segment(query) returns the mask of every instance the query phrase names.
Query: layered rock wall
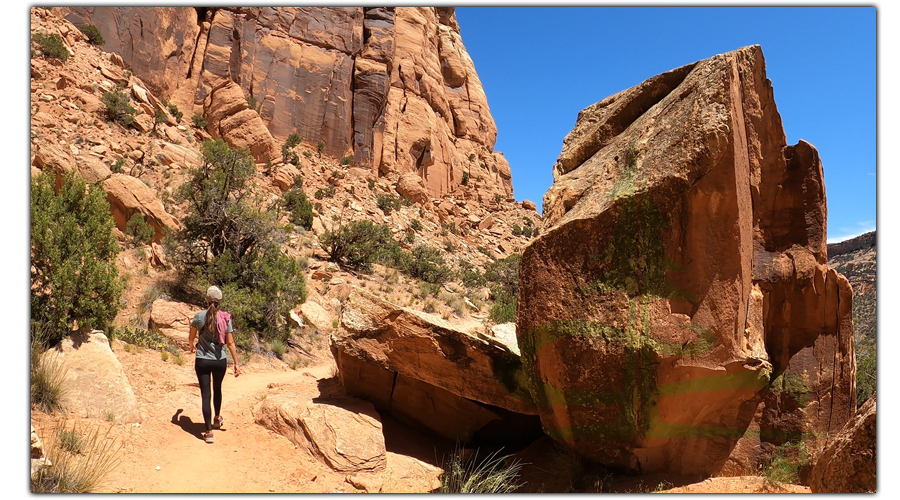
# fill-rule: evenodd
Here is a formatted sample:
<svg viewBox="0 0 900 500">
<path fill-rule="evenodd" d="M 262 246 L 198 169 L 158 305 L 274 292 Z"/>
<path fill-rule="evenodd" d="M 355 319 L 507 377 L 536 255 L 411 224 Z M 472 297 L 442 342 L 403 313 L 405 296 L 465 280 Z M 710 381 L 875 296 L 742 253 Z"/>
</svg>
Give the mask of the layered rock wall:
<svg viewBox="0 0 900 500">
<path fill-rule="evenodd" d="M 480 80 L 462 42 L 453 8 L 375 7 L 231 7 L 227 8 L 147 7 L 67 7 L 64 16 L 76 25 L 95 24 L 106 39 L 105 49 L 120 54 L 126 66 L 145 81 L 154 94 L 165 97 L 188 116 L 200 111 L 210 120 L 209 132 L 235 145 L 250 147 L 259 162 L 280 160 L 275 145 L 296 132 L 305 141 L 324 144 L 324 152 L 334 157 L 352 156 L 355 163 L 387 177 L 415 171 L 434 198 L 455 190 L 467 191 L 475 199 L 493 200 L 495 194 L 512 197 L 511 171 L 503 155 L 493 151 L 497 133 Z M 235 96 L 255 99 L 256 107 L 241 106 Z M 462 187 L 463 173 L 468 171 L 470 180 Z"/>
<path fill-rule="evenodd" d="M 854 409 L 855 366 L 850 311 L 851 295 L 847 280 L 826 265 L 826 208 L 822 166 L 815 148 L 803 141 L 788 147 L 760 48 L 756 45 L 676 69 L 606 99 L 582 111 L 554 168 L 555 182 L 544 197 L 546 231 L 526 248 L 521 263 L 517 326 L 519 345 L 546 433 L 594 459 L 646 472 L 661 471 L 688 474 L 740 474 L 752 471 L 775 446 L 803 444 L 814 455 L 847 420 Z"/>
</svg>

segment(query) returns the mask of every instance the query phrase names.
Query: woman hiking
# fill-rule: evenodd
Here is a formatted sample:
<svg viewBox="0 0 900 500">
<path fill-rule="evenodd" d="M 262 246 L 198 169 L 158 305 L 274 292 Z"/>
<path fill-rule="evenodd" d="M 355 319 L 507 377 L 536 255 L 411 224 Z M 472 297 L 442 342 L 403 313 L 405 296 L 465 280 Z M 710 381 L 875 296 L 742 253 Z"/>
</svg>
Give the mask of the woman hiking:
<svg viewBox="0 0 900 500">
<path fill-rule="evenodd" d="M 189 338 L 192 353 L 196 351 L 195 368 L 201 392 L 202 412 L 206 428 L 203 437 L 206 443 L 212 444 L 214 440 L 212 431 L 213 427 L 220 428 L 224 419 L 220 414 L 222 399 L 222 385 L 227 369 L 227 359 L 223 346 L 227 344 L 234 364 L 234 376 L 238 377 L 241 373 L 238 364 L 233 334 L 231 315 L 227 312 L 219 310 L 219 304 L 222 299 L 222 292 L 217 286 L 212 286 L 207 290 L 206 301 L 208 309 L 197 313 L 191 322 Z M 215 410 L 215 417 L 213 421 L 210 399 L 212 385 L 212 400 Z"/>
</svg>

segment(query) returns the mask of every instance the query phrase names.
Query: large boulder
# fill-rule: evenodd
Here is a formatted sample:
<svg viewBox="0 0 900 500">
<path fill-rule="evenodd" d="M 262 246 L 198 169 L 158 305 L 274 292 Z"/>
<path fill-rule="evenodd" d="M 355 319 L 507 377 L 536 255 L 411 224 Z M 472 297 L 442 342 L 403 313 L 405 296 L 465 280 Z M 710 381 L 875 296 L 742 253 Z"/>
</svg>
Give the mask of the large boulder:
<svg viewBox="0 0 900 500">
<path fill-rule="evenodd" d="M 813 493 L 867 493 L 876 491 L 876 396 L 873 394 L 825 449 L 812 468 L 810 488 Z"/>
<path fill-rule="evenodd" d="M 383 471 L 386 465 L 386 452 L 380 417 L 371 403 L 351 397 L 331 400 L 318 399 L 314 401 L 298 400 L 295 396 L 277 395 L 266 399 L 254 410 L 256 422 L 273 431 L 283 435 L 337 472 L 351 473 Z"/>
<path fill-rule="evenodd" d="M 525 414 L 536 414 L 536 409 L 527 390 L 520 386 L 522 361 L 506 344 L 492 337 L 474 335 L 460 330 L 438 317 L 395 305 L 359 288 L 354 287 L 343 307 L 342 315 L 338 330 L 332 336 L 332 349 L 339 367 L 347 357 L 365 361 L 386 370 L 433 385 L 461 397 Z"/>
<path fill-rule="evenodd" d="M 173 216 L 166 212 L 165 208 L 156 195 L 156 191 L 137 178 L 123 174 L 113 174 L 102 183 L 102 185 L 107 194 L 107 200 L 110 204 L 111 211 L 117 227 L 120 231 L 125 232 L 128 220 L 136 213 L 142 214 L 147 224 L 154 228 L 153 242 L 159 242 L 169 232 L 177 231 L 180 227 L 179 223 Z"/>
<path fill-rule="evenodd" d="M 274 140 L 260 117 L 257 111 L 249 108 L 246 97 L 240 87 L 230 80 L 220 79 L 217 85 L 213 87 L 204 103 L 204 114 L 209 122 L 208 128 L 213 136 L 221 138 L 232 147 L 248 149 L 257 162 L 264 162 L 278 158 L 277 149 Z"/>
<path fill-rule="evenodd" d="M 125 372 L 109 345 L 109 341 L 102 331 L 94 331 L 86 334 L 76 333 L 66 337 L 56 348 L 46 351 L 42 356 L 47 362 L 59 363 L 66 372 L 66 390 L 63 401 L 64 407 L 80 416 L 93 418 L 106 419 L 111 415 L 116 421 L 133 422 L 140 421 L 140 416 L 135 395 Z"/>
<path fill-rule="evenodd" d="M 157 299 L 151 305 L 150 315 L 148 327 L 157 330 L 185 350 L 189 349 L 189 340 L 190 324 L 194 316 L 200 309 L 196 306 L 180 302 Z"/>
<path fill-rule="evenodd" d="M 544 197 L 544 231 L 523 252 L 516 326 L 524 366 L 546 433 L 582 454 L 605 463 L 638 470 L 693 474 L 736 474 L 755 469 L 777 445 L 802 438 L 813 455 L 848 421 L 855 404 L 855 363 L 853 355 L 850 288 L 846 280 L 826 265 L 826 210 L 822 163 L 811 144 L 787 145 L 760 47 L 753 46 L 677 68 L 583 109 L 554 167 L 554 183 Z"/>
<path fill-rule="evenodd" d="M 410 201 L 424 205 L 430 199 L 428 191 L 425 188 L 419 175 L 415 173 L 405 173 L 399 177 L 396 189 L 399 194 Z"/>
</svg>

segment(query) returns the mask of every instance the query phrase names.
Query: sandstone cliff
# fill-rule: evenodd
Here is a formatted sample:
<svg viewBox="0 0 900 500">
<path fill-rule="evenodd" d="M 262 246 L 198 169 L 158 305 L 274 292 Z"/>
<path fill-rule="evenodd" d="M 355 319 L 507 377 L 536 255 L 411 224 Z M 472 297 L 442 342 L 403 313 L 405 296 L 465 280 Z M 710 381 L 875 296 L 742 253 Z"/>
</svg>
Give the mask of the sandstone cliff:
<svg viewBox="0 0 900 500">
<path fill-rule="evenodd" d="M 64 16 L 75 25 L 95 24 L 106 40 L 105 50 L 120 54 L 126 67 L 145 81 L 151 91 L 174 104 L 188 117 L 198 112 L 210 119 L 209 132 L 235 145 L 250 147 L 260 162 L 280 160 L 276 145 L 296 131 L 304 141 L 324 144 L 324 153 L 337 158 L 352 156 L 354 163 L 394 180 L 405 172 L 417 172 L 433 198 L 456 190 L 478 201 L 512 197 L 511 172 L 503 154 L 493 151 L 497 131 L 473 63 L 463 45 L 453 8 L 373 7 L 201 7 L 65 7 Z M 250 110 L 245 98 L 254 98 L 258 108 Z"/>
<path fill-rule="evenodd" d="M 592 458 L 646 472 L 731 475 L 755 469 L 774 446 L 803 444 L 812 456 L 821 451 L 828 433 L 836 433 L 854 412 L 855 369 L 850 286 L 845 278 L 826 265 L 826 204 L 822 165 L 815 147 L 805 142 L 788 147 L 760 47 L 752 46 L 675 69 L 583 109 L 554 167 L 555 182 L 544 197 L 546 231 L 526 248 L 521 263 L 517 325 L 519 344 L 546 433 Z"/>
</svg>

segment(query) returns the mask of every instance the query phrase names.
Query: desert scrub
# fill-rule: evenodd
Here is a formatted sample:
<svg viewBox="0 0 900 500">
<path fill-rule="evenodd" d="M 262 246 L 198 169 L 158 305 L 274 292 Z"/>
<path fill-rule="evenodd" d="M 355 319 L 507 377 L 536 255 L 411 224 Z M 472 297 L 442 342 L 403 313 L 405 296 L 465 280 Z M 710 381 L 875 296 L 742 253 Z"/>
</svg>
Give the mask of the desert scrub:
<svg viewBox="0 0 900 500">
<path fill-rule="evenodd" d="M 384 225 L 378 225 L 366 220 L 361 220 L 345 225 L 341 225 L 336 230 L 324 232 L 319 242 L 328 254 L 330 260 L 344 267 L 365 271 L 369 270 L 384 246 L 393 241 L 390 229 Z"/>
<path fill-rule="evenodd" d="M 192 116 L 192 120 L 195 128 L 201 129 L 205 129 L 208 124 L 208 122 L 204 117 L 202 113 L 198 112 Z"/>
<path fill-rule="evenodd" d="M 111 425 L 105 432 L 101 432 L 99 427 L 91 427 L 82 432 L 76 427 L 69 428 L 64 420 L 60 425 L 55 437 L 47 446 L 47 457 L 52 465 L 41 467 L 31 479 L 31 493 L 83 493 L 92 492 L 102 485 L 105 478 L 117 465 L 121 446 L 109 434 Z M 77 449 L 72 449 L 77 437 Z"/>
<path fill-rule="evenodd" d="M 499 455 L 499 451 L 489 454 L 479 462 L 477 449 L 471 460 L 463 460 L 461 450 L 456 450 L 447 462 L 441 464 L 444 471 L 440 477 L 441 482 L 440 493 L 512 493 L 525 485 L 518 479 L 523 464 L 509 455 Z"/>
<path fill-rule="evenodd" d="M 131 236 L 134 244 L 146 244 L 151 242 L 155 233 L 155 229 L 146 222 L 143 216 L 139 213 L 136 213 L 127 221 L 125 234 Z"/>
<path fill-rule="evenodd" d="M 43 325 L 32 325 L 32 333 L 30 353 L 30 377 L 31 385 L 30 389 L 31 405 L 49 413 L 62 409 L 66 390 L 67 370 L 63 364 L 59 362 L 58 357 L 55 352 L 44 355 L 44 352 L 47 348 L 47 339 L 54 337 L 48 333 Z"/>
<path fill-rule="evenodd" d="M 400 210 L 401 204 L 401 198 L 390 194 L 382 194 L 377 197 L 377 206 L 383 211 L 385 215 L 389 215 L 393 210 Z"/>
<path fill-rule="evenodd" d="M 97 27 L 93 25 L 84 25 L 78 28 L 88 39 L 88 42 L 93 45 L 98 46 L 105 44 L 105 40 Z"/>
<path fill-rule="evenodd" d="M 52 34 L 36 33 L 32 36 L 32 43 L 36 43 L 41 53 L 44 57 L 55 58 L 65 62 L 69 58 L 69 53 L 61 37 L 57 34 Z M 32 51 L 32 56 L 35 54 Z"/>
<path fill-rule="evenodd" d="M 131 106 L 129 97 L 122 91 L 113 92 L 109 91 L 103 94 L 100 101 L 107 107 L 107 119 L 117 122 L 127 127 L 131 126 L 134 122 L 134 116 L 138 110 Z"/>
</svg>

